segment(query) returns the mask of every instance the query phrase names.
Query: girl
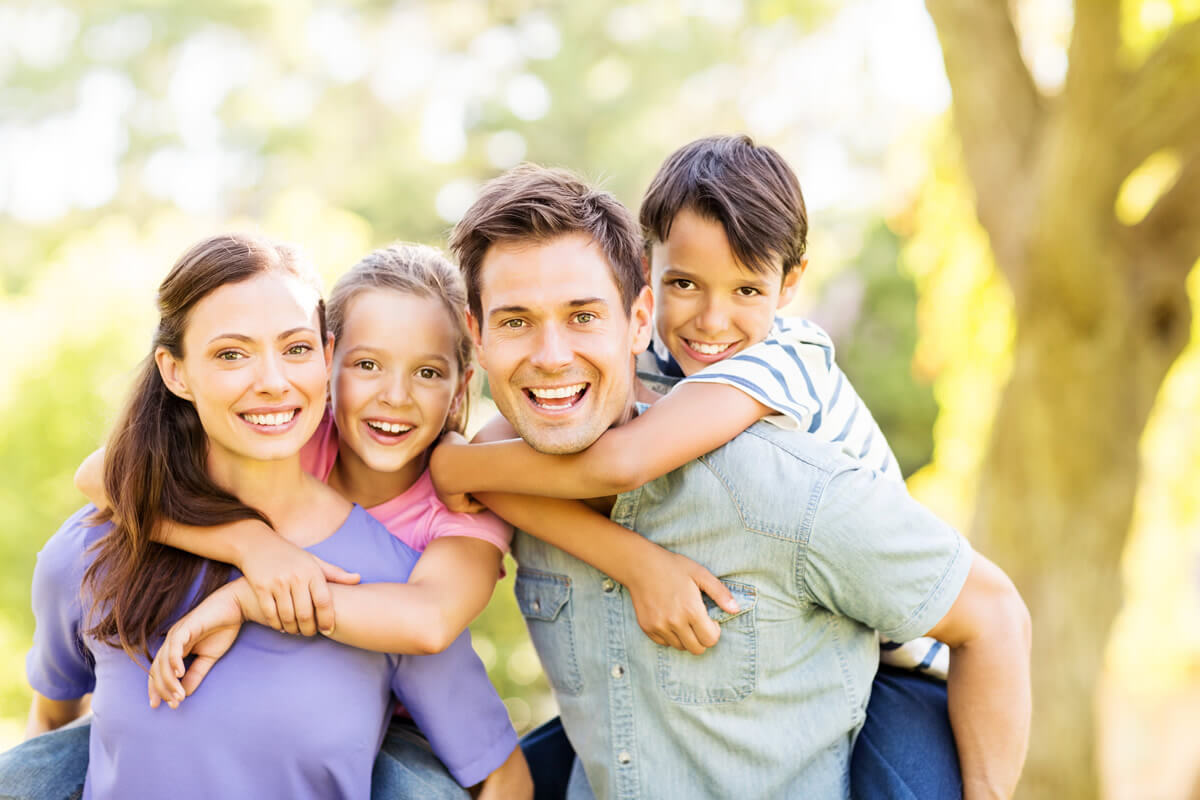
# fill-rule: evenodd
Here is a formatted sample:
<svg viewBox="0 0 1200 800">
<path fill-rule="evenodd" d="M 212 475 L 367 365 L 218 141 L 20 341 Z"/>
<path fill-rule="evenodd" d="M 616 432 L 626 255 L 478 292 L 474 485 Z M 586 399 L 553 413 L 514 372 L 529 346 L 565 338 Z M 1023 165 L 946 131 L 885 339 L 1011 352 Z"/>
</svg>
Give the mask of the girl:
<svg viewBox="0 0 1200 800">
<path fill-rule="evenodd" d="M 197 643 L 198 661 L 228 651 L 227 665 L 211 674 L 209 691 L 175 713 L 154 712 L 140 701 L 146 667 L 140 665 L 171 619 L 217 587 L 228 597 L 228 568 L 151 541 L 163 528 L 255 520 L 295 546 L 351 565 L 367 581 L 404 581 L 418 556 L 361 509 L 302 471 L 300 449 L 323 417 L 328 358 L 323 304 L 309 270 L 290 248 L 243 236 L 219 236 L 199 243 L 180 259 L 159 289 L 160 323 L 152 352 L 105 456 L 104 488 L 114 507 L 98 516 L 105 525 L 89 526 L 85 509 L 71 518 L 43 549 L 34 578 L 35 642 L 27 664 L 35 695 L 28 731 L 33 736 L 78 717 L 90 692 L 95 713 L 84 796 L 213 796 L 232 786 L 250 797 L 366 797 L 392 691 L 405 699 L 439 757 L 470 783 L 514 758 L 515 740 L 505 712 L 465 636 L 435 658 L 402 658 L 368 651 L 380 628 L 371 585 L 347 586 L 340 625 L 330 638 L 298 639 L 253 625 L 234 643 L 238 631 L 226 629 Z M 253 593 L 238 595 L 243 611 L 254 620 L 265 616 Z M 231 727 L 228 709 L 239 711 Z"/>
</svg>

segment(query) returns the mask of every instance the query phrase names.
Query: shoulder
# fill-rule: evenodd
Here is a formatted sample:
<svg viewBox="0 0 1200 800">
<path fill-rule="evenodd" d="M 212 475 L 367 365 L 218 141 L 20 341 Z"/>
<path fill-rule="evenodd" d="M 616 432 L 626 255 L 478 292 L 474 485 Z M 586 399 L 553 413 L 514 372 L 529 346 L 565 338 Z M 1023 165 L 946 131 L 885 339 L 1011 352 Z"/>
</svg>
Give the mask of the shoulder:
<svg viewBox="0 0 1200 800">
<path fill-rule="evenodd" d="M 833 352 L 834 346 L 832 339 L 826 331 L 813 321 L 797 317 L 781 317 L 776 317 L 770 338 L 789 344 L 821 348 Z"/>
<path fill-rule="evenodd" d="M 90 504 L 75 512 L 47 541 L 38 554 L 35 573 L 52 580 L 77 584 L 93 557 L 91 547 L 112 529 L 112 523 L 95 524 L 92 519 L 98 509 Z"/>
<path fill-rule="evenodd" d="M 381 581 L 402 581 L 406 579 L 421 554 L 391 533 L 387 527 L 359 505 L 355 504 L 336 535 L 310 549 L 315 555 L 362 575 L 364 582 Z"/>
</svg>

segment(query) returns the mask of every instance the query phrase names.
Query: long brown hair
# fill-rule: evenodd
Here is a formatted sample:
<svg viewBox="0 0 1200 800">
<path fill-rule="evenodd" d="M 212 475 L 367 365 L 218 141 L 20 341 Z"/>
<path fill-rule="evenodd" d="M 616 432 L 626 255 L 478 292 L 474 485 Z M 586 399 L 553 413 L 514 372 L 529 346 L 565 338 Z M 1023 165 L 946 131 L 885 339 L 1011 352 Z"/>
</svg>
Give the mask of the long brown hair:
<svg viewBox="0 0 1200 800">
<path fill-rule="evenodd" d="M 289 273 L 321 290 L 312 270 L 293 247 L 249 235 L 227 234 L 204 239 L 183 254 L 160 285 L 157 300 L 160 317 L 149 356 L 141 365 L 135 386 L 108 442 L 104 463 L 104 486 L 111 507 L 95 517 L 97 522 L 112 520 L 114 527 L 95 544 L 95 558 L 85 573 L 84 588 L 90 590 L 94 622 L 88 633 L 106 644 L 122 647 L 132 658 L 141 653 L 150 658 L 149 642 L 164 633 L 172 616 L 191 607 L 227 581 L 231 567 L 152 541 L 152 537 L 165 521 L 197 526 L 212 526 L 246 519 L 271 520 L 216 484 L 207 473 L 207 437 L 193 404 L 173 394 L 163 382 L 153 355 L 160 346 L 177 359 L 183 359 L 183 340 L 192 307 L 217 288 L 273 271 Z M 326 337 L 323 301 L 318 303 L 322 340 Z"/>
<path fill-rule="evenodd" d="M 455 340 L 455 360 L 460 381 L 472 364 L 473 345 L 465 322 L 466 292 L 463 277 L 439 250 L 425 245 L 405 243 L 396 243 L 371 252 L 338 279 L 331 292 L 328 305 L 329 328 L 337 348 L 342 340 L 345 319 L 351 300 L 363 291 L 371 289 L 389 289 L 413 296 L 426 298 L 440 302 L 449 314 L 454 326 Z M 447 419 L 445 430 L 464 433 L 469 409 L 470 392 L 466 391 L 456 412 Z"/>
</svg>

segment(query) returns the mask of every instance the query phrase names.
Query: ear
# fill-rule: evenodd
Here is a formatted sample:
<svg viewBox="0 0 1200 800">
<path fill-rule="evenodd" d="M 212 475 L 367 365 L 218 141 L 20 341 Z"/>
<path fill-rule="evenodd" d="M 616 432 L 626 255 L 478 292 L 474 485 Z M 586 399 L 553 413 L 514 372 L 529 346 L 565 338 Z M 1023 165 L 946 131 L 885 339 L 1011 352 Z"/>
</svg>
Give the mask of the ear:
<svg viewBox="0 0 1200 800">
<path fill-rule="evenodd" d="M 474 366 L 469 364 L 464 371 L 460 379 L 450 406 L 450 415 L 453 416 L 461 406 L 463 401 L 467 394 L 470 382 L 474 374 Z"/>
<path fill-rule="evenodd" d="M 653 294 L 647 285 L 641 291 L 630 308 L 630 322 L 632 338 L 632 354 L 637 355 L 644 351 L 649 345 L 653 330 Z"/>
<path fill-rule="evenodd" d="M 487 367 L 484 350 L 482 342 L 480 321 L 475 316 L 469 308 L 465 313 L 468 331 L 470 335 L 476 351 L 476 358 L 482 368 L 486 371 Z"/>
<path fill-rule="evenodd" d="M 790 270 L 788 274 L 784 277 L 781 290 L 777 304 L 777 308 L 782 308 L 791 303 L 797 293 L 799 281 L 807 267 L 808 263 L 808 258 L 802 258 L 800 262 Z"/>
<path fill-rule="evenodd" d="M 327 372 L 331 369 L 333 361 L 333 355 L 335 347 L 335 337 L 333 333 L 328 333 L 326 342 L 324 348 L 324 356 Z"/>
<path fill-rule="evenodd" d="M 168 390 L 182 399 L 194 402 L 194 397 L 188 388 L 181 364 L 169 351 L 162 347 L 158 347 L 155 351 L 154 358 L 161 377 Z"/>
</svg>

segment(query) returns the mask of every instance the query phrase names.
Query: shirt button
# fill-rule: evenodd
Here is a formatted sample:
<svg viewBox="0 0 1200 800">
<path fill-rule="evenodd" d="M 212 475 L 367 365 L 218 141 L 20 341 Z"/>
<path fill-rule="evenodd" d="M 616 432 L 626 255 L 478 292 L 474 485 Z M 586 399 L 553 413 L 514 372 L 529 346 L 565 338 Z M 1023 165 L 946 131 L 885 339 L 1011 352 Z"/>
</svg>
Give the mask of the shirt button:
<svg viewBox="0 0 1200 800">
<path fill-rule="evenodd" d="M 610 673 L 612 677 L 618 679 L 624 676 L 624 670 L 623 666 L 619 664 L 616 664 L 611 667 Z"/>
<path fill-rule="evenodd" d="M 618 762 L 623 765 L 626 765 L 632 762 L 632 756 L 627 750 L 623 750 L 618 753 L 617 758 Z"/>
<path fill-rule="evenodd" d="M 541 605 L 539 600 L 533 600 L 531 604 L 532 610 L 536 612 L 540 612 Z"/>
<path fill-rule="evenodd" d="M 610 578 L 605 578 L 602 584 L 603 591 L 606 593 L 612 593 L 616 587 L 616 583 Z"/>
</svg>

